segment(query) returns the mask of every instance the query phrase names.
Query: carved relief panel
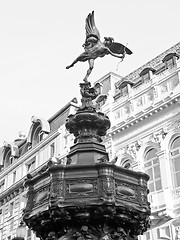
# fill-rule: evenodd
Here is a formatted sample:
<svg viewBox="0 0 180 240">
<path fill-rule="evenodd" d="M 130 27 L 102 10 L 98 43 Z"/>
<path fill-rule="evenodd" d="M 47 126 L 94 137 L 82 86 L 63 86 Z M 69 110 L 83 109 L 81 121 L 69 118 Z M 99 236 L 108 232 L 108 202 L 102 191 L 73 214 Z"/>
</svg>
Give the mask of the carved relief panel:
<svg viewBox="0 0 180 240">
<path fill-rule="evenodd" d="M 98 195 L 98 193 L 97 180 L 93 179 L 78 179 L 76 180 L 66 180 L 65 185 L 66 192 L 65 193 L 65 197 L 69 198 L 80 197 L 97 197 Z"/>
<path fill-rule="evenodd" d="M 136 185 L 135 187 L 135 185 L 120 181 L 117 180 L 115 184 L 115 189 L 117 198 L 122 199 L 127 199 L 133 201 L 138 201 L 138 189 Z"/>
</svg>

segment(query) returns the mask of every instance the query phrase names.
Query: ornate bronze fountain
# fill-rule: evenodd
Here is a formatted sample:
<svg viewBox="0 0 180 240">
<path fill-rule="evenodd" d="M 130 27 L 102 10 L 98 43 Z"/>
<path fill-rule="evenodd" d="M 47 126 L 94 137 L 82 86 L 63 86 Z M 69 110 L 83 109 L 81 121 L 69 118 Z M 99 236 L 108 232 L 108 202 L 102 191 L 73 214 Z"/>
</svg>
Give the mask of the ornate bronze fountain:
<svg viewBox="0 0 180 240">
<path fill-rule="evenodd" d="M 124 58 L 124 53 L 131 54 L 132 52 L 121 44 L 113 42 L 111 38 L 106 39 L 103 44 L 99 38 L 99 33 L 94 23 L 94 13 L 88 15 L 86 22 L 86 31 L 85 52 L 72 64 L 68 68 L 73 66 L 78 61 L 89 61 L 90 67 L 83 83 L 79 84 L 82 97 L 82 103 L 75 115 L 70 115 L 67 120 L 66 125 L 67 130 L 75 136 L 74 144 L 70 149 L 66 164 L 63 164 L 57 160 L 50 159 L 46 166 L 34 175 L 28 174 L 25 184 L 28 189 L 27 196 L 27 204 L 23 215 L 23 219 L 26 225 L 36 233 L 36 236 L 44 240 L 51 240 L 55 239 L 64 240 L 84 240 L 88 239 L 115 240 L 126 240 L 137 239 L 137 236 L 144 233 L 149 225 L 150 208 L 147 199 L 147 182 L 149 178 L 147 174 L 126 169 L 122 167 L 115 165 L 115 161 L 110 161 L 104 145 L 101 138 L 106 135 L 107 130 L 110 128 L 110 121 L 108 117 L 101 112 L 97 112 L 94 102 L 97 97 L 100 93 L 100 87 L 97 83 L 93 88 L 87 79 L 91 71 L 96 57 L 100 57 L 110 54 L 112 55 L 117 54 L 120 58 Z"/>
<path fill-rule="evenodd" d="M 75 137 L 75 144 L 72 146 L 68 155 L 66 164 L 62 164 L 57 161 L 50 160 L 44 168 L 36 175 L 28 175 L 25 184 L 28 188 L 28 199 L 24 214 L 23 219 L 27 226 L 35 232 L 37 236 L 43 239 L 75 240 L 96 239 L 102 239 L 107 240 L 114 239 L 125 240 L 136 239 L 136 237 L 146 231 L 149 224 L 150 207 L 147 198 L 147 182 L 149 177 L 145 173 L 137 172 L 120 167 L 109 161 L 108 155 L 102 142 L 101 137 L 105 135 L 110 126 L 109 118 L 101 112 L 97 112 L 93 103 L 93 99 L 99 94 L 95 87 L 91 88 L 90 82 L 80 83 L 82 98 L 82 104 L 77 111 L 75 115 L 70 115 L 67 120 L 66 127 Z"/>
</svg>

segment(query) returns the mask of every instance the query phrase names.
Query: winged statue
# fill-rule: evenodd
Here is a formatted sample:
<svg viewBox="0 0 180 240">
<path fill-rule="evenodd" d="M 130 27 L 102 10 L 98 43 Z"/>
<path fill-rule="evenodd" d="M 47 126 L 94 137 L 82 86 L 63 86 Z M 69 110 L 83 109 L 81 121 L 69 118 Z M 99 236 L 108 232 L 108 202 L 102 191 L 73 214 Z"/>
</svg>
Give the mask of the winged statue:
<svg viewBox="0 0 180 240">
<path fill-rule="evenodd" d="M 115 40 L 111 37 L 104 37 L 103 43 L 100 39 L 100 34 L 95 24 L 94 15 L 94 11 L 91 12 L 93 13 L 91 13 L 87 16 L 85 24 L 86 36 L 85 42 L 83 45 L 85 51 L 76 58 L 71 64 L 66 67 L 66 69 L 68 69 L 72 67 L 78 62 L 83 62 L 88 61 L 89 65 L 85 78 L 83 80 L 88 83 L 88 78 L 91 73 L 94 66 L 94 60 L 99 57 L 104 57 L 104 56 L 109 54 L 115 57 L 120 58 L 123 60 L 125 56 L 125 54 L 131 55 L 132 51 L 122 44 L 113 41 Z"/>
</svg>

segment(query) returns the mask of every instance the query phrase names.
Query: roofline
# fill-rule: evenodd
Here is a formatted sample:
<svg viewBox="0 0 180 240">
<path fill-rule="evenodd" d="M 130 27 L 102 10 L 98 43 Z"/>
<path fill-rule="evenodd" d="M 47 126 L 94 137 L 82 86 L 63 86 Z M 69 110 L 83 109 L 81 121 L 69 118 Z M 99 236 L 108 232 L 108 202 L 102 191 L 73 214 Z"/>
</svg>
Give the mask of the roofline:
<svg viewBox="0 0 180 240">
<path fill-rule="evenodd" d="M 141 66 L 137 68 L 133 71 L 128 74 L 123 78 L 126 78 L 127 80 L 136 79 L 138 77 L 140 72 L 144 69 L 149 67 L 153 68 L 157 66 L 158 64 L 159 59 L 161 59 L 162 60 L 164 56 L 170 53 L 175 52 L 178 50 L 180 51 L 180 42 L 178 42 L 178 43 L 174 45 L 168 49 L 158 55 L 150 60 L 150 61 L 147 62 Z"/>
<path fill-rule="evenodd" d="M 67 109 L 71 106 L 73 106 L 77 108 L 80 106 L 76 103 L 74 102 L 77 101 L 77 100 L 78 99 L 74 98 L 70 101 L 62 108 L 47 120 L 49 123 L 53 121 L 55 118 L 61 114 Z"/>
<path fill-rule="evenodd" d="M 95 85 L 97 82 L 100 82 L 104 80 L 111 75 L 112 75 L 119 78 L 124 78 L 122 76 L 111 71 L 111 72 L 108 73 L 99 79 L 94 82 Z"/>
<path fill-rule="evenodd" d="M 54 120 L 57 116 L 61 114 L 67 109 L 71 106 L 73 106 L 77 108 L 79 107 L 77 103 L 74 102 L 78 100 L 75 98 L 74 98 L 70 101 L 62 108 L 51 117 L 47 120 L 49 123 Z M 21 140 L 21 141 L 15 144 L 19 147 L 23 145 L 25 142 L 26 144 L 27 138 L 26 136 L 26 138 Z M 16 141 L 15 139 L 14 142 Z M 0 148 L 1 150 L 1 146 Z"/>
</svg>

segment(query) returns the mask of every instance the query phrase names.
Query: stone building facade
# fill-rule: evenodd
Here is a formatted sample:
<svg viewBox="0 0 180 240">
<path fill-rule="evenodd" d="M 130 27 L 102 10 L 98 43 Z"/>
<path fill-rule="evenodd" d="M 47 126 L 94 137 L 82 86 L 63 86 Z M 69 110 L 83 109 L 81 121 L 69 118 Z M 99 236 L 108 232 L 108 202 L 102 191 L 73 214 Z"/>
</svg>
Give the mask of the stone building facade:
<svg viewBox="0 0 180 240">
<path fill-rule="evenodd" d="M 39 172 L 50 158 L 55 158 L 62 163 L 66 163 L 66 156 L 69 151 L 69 147 L 73 144 L 73 136 L 69 134 L 65 128 L 65 123 L 68 116 L 75 113 L 77 106 L 77 100 L 74 99 L 65 106 L 47 121 L 40 117 L 32 116 L 32 124 L 29 130 L 28 136 L 26 137 L 21 133 L 18 139 L 13 142 L 4 142 L 3 146 L 0 149 L 0 225 L 0 240 L 11 239 L 16 235 L 16 230 L 22 218 L 22 212 L 26 202 L 26 190 L 23 184 L 26 176 L 28 173 Z M 35 236 L 31 230 L 27 230 L 26 240 L 35 239 Z"/>
<path fill-rule="evenodd" d="M 111 72 L 96 81 L 102 83 L 102 95 L 107 95 L 107 98 L 99 98 L 101 101 L 94 100 L 98 108 L 108 115 L 111 121 L 111 127 L 108 131 L 107 135 L 103 139 L 111 161 L 117 159 L 116 164 L 137 171 L 144 171 L 150 175 L 149 188 L 149 201 L 151 204 L 151 228 L 143 236 L 139 236 L 139 240 L 162 240 L 160 239 L 180 240 L 180 57 L 180 43 L 178 43 L 144 65 L 128 75 L 123 77 Z M 26 138 L 22 135 L 15 142 L 5 142 L 0 151 L 0 240 L 11 239 L 15 234 L 16 229 L 21 219 L 23 209 L 26 202 L 26 191 L 23 185 L 24 180 L 27 174 L 31 172 L 38 172 L 50 158 L 55 157 L 58 161 L 65 162 L 67 153 L 70 147 L 73 143 L 73 136 L 68 133 L 65 128 L 65 122 L 68 115 L 75 112 L 77 107 L 77 103 L 74 99 L 47 121 L 39 117 L 32 117 L 32 125 Z M 35 238 L 32 232 L 28 229 L 26 238 L 30 240 Z"/>
<path fill-rule="evenodd" d="M 113 73 L 108 74 L 99 80 L 103 85 L 103 93 L 108 95 L 106 102 L 101 104 L 102 111 L 108 115 L 111 121 L 111 127 L 107 135 L 104 139 L 105 145 L 111 159 L 117 158 L 116 164 L 138 171 L 143 171 L 150 175 L 149 186 L 149 200 L 152 212 L 151 219 L 151 228 L 144 236 L 140 236 L 139 239 L 144 240 L 152 240 L 169 239 L 176 240 L 180 239 L 180 61 L 179 57 L 180 51 L 180 42 L 174 46 L 128 75 L 124 77 L 119 76 Z"/>
</svg>

